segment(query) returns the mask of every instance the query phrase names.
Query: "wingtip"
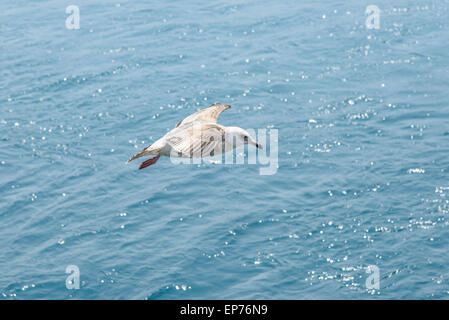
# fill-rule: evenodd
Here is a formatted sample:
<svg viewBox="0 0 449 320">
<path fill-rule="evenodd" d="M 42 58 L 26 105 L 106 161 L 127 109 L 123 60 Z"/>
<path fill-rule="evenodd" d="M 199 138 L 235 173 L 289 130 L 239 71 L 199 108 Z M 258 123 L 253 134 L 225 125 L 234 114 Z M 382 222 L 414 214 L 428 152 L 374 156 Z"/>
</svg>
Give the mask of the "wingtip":
<svg viewBox="0 0 449 320">
<path fill-rule="evenodd" d="M 211 105 L 211 107 L 218 106 L 224 106 L 226 110 L 227 109 L 231 108 L 231 105 L 227 104 L 223 104 L 219 102 L 214 103 L 216 104 Z"/>
</svg>

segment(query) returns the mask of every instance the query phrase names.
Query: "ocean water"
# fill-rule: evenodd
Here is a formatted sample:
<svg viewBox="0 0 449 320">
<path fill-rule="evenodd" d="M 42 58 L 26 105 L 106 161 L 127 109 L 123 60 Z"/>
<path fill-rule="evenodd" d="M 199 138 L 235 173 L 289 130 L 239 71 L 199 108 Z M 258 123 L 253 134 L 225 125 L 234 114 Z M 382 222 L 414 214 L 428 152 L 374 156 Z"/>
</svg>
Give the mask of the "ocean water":
<svg viewBox="0 0 449 320">
<path fill-rule="evenodd" d="M 405 1 L 325 1 L 304 3 L 297 1 L 96 1 L 78 0 L 70 1 L 0 1 L 0 299 L 318 299 L 449 299 L 449 93 L 449 2 L 441 0 Z M 278 169 L 274 175 L 260 175 L 260 164 L 221 165 L 206 161 L 198 165 L 175 165 L 167 157 L 145 170 L 138 170 L 138 162 L 125 163 L 130 156 L 162 136 L 184 117 L 217 101 L 233 105 L 219 117 L 219 124 L 278 131 Z M 66 7 L 72 3 L 80 9 L 80 29 L 68 29 Z M 379 7 L 379 29 L 367 29 L 365 9 L 371 4 Z M 80 290 L 66 288 L 68 265 L 79 267 Z"/>
</svg>

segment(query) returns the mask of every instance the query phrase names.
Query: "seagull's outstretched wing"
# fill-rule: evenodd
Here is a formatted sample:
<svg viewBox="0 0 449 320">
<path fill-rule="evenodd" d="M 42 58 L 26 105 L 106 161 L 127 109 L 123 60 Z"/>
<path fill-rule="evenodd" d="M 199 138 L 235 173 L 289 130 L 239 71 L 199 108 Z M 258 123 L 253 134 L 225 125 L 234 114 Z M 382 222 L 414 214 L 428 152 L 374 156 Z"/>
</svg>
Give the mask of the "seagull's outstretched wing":
<svg viewBox="0 0 449 320">
<path fill-rule="evenodd" d="M 217 146 L 222 140 L 225 133 L 223 129 L 219 126 L 211 123 L 209 124 L 197 125 L 193 125 L 183 130 L 176 130 L 173 135 L 167 137 L 167 142 L 178 157 L 186 157 L 190 158 L 195 157 L 204 157 L 213 155 L 213 152 Z"/>
<path fill-rule="evenodd" d="M 225 110 L 231 108 L 231 106 L 218 103 L 216 103 L 205 109 L 199 111 L 187 117 L 183 120 L 179 122 L 176 126 L 177 127 L 196 121 L 200 121 L 207 122 L 216 123 L 217 121 L 218 116 Z"/>
</svg>

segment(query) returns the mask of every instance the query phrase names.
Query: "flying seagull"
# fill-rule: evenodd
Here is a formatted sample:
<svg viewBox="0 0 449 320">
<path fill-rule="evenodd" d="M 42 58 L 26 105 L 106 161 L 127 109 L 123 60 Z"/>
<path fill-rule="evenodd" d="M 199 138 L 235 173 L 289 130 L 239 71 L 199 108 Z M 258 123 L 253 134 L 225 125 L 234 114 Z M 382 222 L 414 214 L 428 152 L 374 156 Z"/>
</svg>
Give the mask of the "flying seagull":
<svg viewBox="0 0 449 320">
<path fill-rule="evenodd" d="M 156 156 L 141 163 L 139 169 L 145 168 L 156 163 L 160 156 L 191 158 L 204 157 L 216 155 L 232 150 L 240 145 L 247 144 L 253 145 L 262 150 L 262 146 L 243 129 L 238 127 L 227 127 L 217 124 L 217 117 L 225 110 L 232 106 L 219 103 L 215 103 L 209 107 L 199 111 L 187 117 L 176 125 L 176 127 L 154 143 L 148 146 L 128 160 L 127 162 L 146 156 L 154 155 Z"/>
</svg>

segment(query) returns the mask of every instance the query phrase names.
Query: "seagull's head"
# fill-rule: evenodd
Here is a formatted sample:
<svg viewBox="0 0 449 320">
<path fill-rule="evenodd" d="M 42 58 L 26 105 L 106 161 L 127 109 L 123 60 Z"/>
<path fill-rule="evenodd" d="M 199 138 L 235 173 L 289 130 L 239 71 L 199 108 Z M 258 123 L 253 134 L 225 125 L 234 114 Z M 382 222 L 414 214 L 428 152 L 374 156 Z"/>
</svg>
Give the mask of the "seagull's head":
<svg viewBox="0 0 449 320">
<path fill-rule="evenodd" d="M 233 140 L 235 141 L 235 147 L 246 144 L 255 146 L 256 148 L 263 149 L 262 145 L 261 145 L 253 138 L 250 135 L 247 131 L 241 128 L 237 127 L 228 127 L 227 134 L 227 139 L 230 139 L 230 143 L 234 143 Z"/>
</svg>

